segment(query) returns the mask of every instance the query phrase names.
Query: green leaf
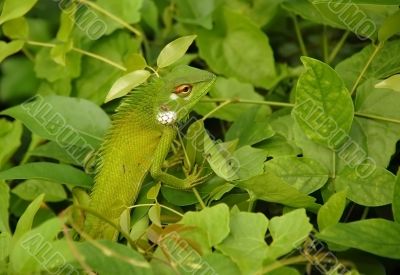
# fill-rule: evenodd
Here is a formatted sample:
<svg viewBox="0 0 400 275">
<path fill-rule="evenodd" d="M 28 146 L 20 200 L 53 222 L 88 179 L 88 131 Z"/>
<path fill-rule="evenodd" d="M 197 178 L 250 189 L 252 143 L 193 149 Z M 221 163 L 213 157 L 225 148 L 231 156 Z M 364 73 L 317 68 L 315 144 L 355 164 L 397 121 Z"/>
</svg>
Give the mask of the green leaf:
<svg viewBox="0 0 400 275">
<path fill-rule="evenodd" d="M 399 10 L 388 17 L 387 17 L 380 28 L 378 32 L 378 38 L 380 42 L 384 42 L 386 41 L 396 34 L 400 32 L 399 31 L 398 27 L 400 23 L 400 10 Z"/>
<path fill-rule="evenodd" d="M 299 247 L 308 236 L 311 231 L 313 227 L 310 223 L 306 213 L 305 209 L 297 209 L 278 217 L 275 217 L 270 220 L 269 231 L 271 235 L 273 240 L 268 249 L 268 259 L 276 259 L 282 256 Z"/>
<path fill-rule="evenodd" d="M 34 218 L 40 207 L 43 202 L 44 197 L 44 193 L 43 195 L 38 196 L 35 200 L 31 202 L 22 215 L 18 221 L 14 232 L 12 241 L 14 246 L 18 241 L 21 237 L 21 236 L 31 230 Z"/>
<path fill-rule="evenodd" d="M 129 91 L 145 82 L 150 76 L 151 74 L 149 71 L 145 70 L 136 70 L 121 77 L 114 83 L 106 97 L 105 102 L 111 101 L 112 100 L 126 95 Z"/>
<path fill-rule="evenodd" d="M 267 249 L 268 247 L 264 239 L 268 225 L 268 219 L 261 213 L 235 212 L 231 214 L 230 225 L 230 235 L 220 244 L 217 247 L 223 254 L 229 256 L 239 267 L 241 271 L 241 274 L 253 274 L 261 268 L 266 255 Z"/>
<path fill-rule="evenodd" d="M 133 1 L 129 0 L 112 1 L 104 0 L 97 0 L 96 2 L 100 7 L 119 19 L 124 21 L 129 24 L 134 24 L 139 22 L 141 18 L 141 14 L 140 10 L 143 4 L 143 0 L 137 0 Z M 89 10 L 86 16 L 87 20 L 97 21 L 103 22 L 103 26 L 105 30 L 105 35 L 111 34 L 117 29 L 123 28 L 123 25 L 116 21 L 112 19 L 108 16 L 98 12 L 94 13 Z M 91 25 L 85 22 L 85 16 L 82 16 L 80 24 L 84 26 L 90 25 L 86 29 L 90 31 Z M 92 38 L 99 38 L 99 36 L 96 32 L 96 35 Z M 77 24 L 79 25 L 79 20 Z"/>
<path fill-rule="evenodd" d="M 264 109 L 257 107 L 245 111 L 241 110 L 241 115 L 233 124 L 229 129 L 225 136 L 226 141 L 234 140 L 235 138 L 239 139 L 238 147 L 246 145 L 252 145 L 272 137 L 275 133 L 269 123 L 265 118 L 262 113 Z"/>
<path fill-rule="evenodd" d="M 98 60 L 87 56 L 82 57 L 82 74 L 76 81 L 77 96 L 79 97 L 88 99 L 99 105 L 103 104 L 106 96 L 117 79 L 125 74 L 124 72 L 116 68 Z M 128 32 L 119 31 L 95 41 L 97 42 L 90 46 L 86 50 L 113 61 L 119 64 L 123 64 L 131 69 L 132 55 L 139 52 L 140 46 L 140 42 L 138 39 L 134 39 Z M 118 5 L 118 2 L 111 2 L 114 5 Z M 138 1 L 128 1 L 137 3 Z"/>
<path fill-rule="evenodd" d="M 400 223 L 400 169 L 397 174 L 396 181 L 395 183 L 393 197 L 392 210 L 394 218 L 394 220 L 398 223 Z"/>
<path fill-rule="evenodd" d="M 375 85 L 375 88 L 384 89 L 389 89 L 393 90 L 397 92 L 400 92 L 400 74 L 396 74 L 380 82 Z"/>
<path fill-rule="evenodd" d="M 311 158 L 319 163 L 329 170 L 329 174 L 334 173 L 334 168 L 336 171 L 336 167 L 333 164 L 333 151 L 325 146 L 315 142 L 309 139 L 297 123 L 293 125 L 295 144 L 302 150 L 303 156 L 307 158 Z"/>
<path fill-rule="evenodd" d="M 7 145 L 1 148 L 0 155 L 0 171 L 2 168 L 18 149 L 21 144 L 21 138 L 23 129 L 21 123 L 17 122 L 10 122 L 4 119 L 0 119 L 0 144 Z"/>
<path fill-rule="evenodd" d="M 2 266 L 2 261 L 6 259 L 9 255 L 11 248 L 11 240 L 12 236 L 11 233 L 5 232 L 4 231 L 0 233 L 0 270 L 3 271 Z"/>
<path fill-rule="evenodd" d="M 316 235 L 318 239 L 344 246 L 351 247 L 372 253 L 372 254 L 393 259 L 400 259 L 400 251 L 398 248 L 400 245 L 400 224 L 382 219 L 368 219 L 349 223 L 341 223 L 325 228 L 323 231 Z"/>
<path fill-rule="evenodd" d="M 308 138 L 316 142 L 331 148 L 337 148 L 344 142 L 343 135 L 348 133 L 351 127 L 354 113 L 354 109 L 351 97 L 343 82 L 334 70 L 326 64 L 318 60 L 306 57 L 302 57 L 302 61 L 306 69 L 299 79 L 296 90 L 296 105 L 292 112 L 293 116 Z"/>
<path fill-rule="evenodd" d="M 32 156 L 44 157 L 54 159 L 59 161 L 65 164 L 71 164 L 83 166 L 86 165 L 78 159 L 74 158 L 72 154 L 69 153 L 65 146 L 57 144 L 57 142 L 50 141 L 42 145 L 40 145 L 31 151 L 29 151 L 29 155 Z M 79 155 L 87 158 L 88 155 L 93 154 L 93 151 L 90 150 L 90 148 L 84 148 L 77 146 L 68 146 L 67 148 Z"/>
<path fill-rule="evenodd" d="M 345 208 L 346 204 L 346 191 L 342 191 L 332 195 L 326 203 L 322 205 L 318 213 L 317 217 L 319 230 L 321 231 L 326 228 L 334 225 L 339 222 Z"/>
<path fill-rule="evenodd" d="M 198 37 L 197 44 L 199 48 L 199 54 L 207 63 L 213 71 L 226 76 L 234 77 L 243 82 L 248 82 L 260 87 L 270 88 L 276 75 L 273 54 L 269 42 L 268 37 L 248 19 L 227 9 L 226 9 L 216 16 L 215 26 L 212 30 L 198 29 Z"/>
<path fill-rule="evenodd" d="M 233 0 L 223 3 L 232 10 L 241 14 L 256 24 L 257 26 L 262 27 L 264 26 L 273 20 L 279 11 L 279 8 L 283 0 L 253 0 L 249 1 L 245 0 Z"/>
<path fill-rule="evenodd" d="M 361 84 L 366 80 L 373 78 L 378 79 L 383 79 L 400 72 L 400 58 L 397 54 L 400 50 L 400 40 L 393 40 L 385 43 L 383 48 L 377 53 L 368 67 L 365 71 L 361 78 L 360 83 Z M 357 53 L 339 63 L 335 68 L 337 72 L 343 79 L 348 89 L 352 89 L 352 88 L 360 74 L 375 50 L 375 46 L 369 45 Z"/>
<path fill-rule="evenodd" d="M 207 161 L 214 172 L 220 177 L 228 181 L 236 180 L 239 178 L 238 174 L 238 168 L 239 166 L 237 161 L 228 149 L 222 143 L 214 142 L 206 132 L 203 136 L 204 143 L 203 141 L 202 145 L 204 146 L 204 154 Z"/>
<path fill-rule="evenodd" d="M 278 157 L 266 162 L 265 165 L 265 171 L 271 171 L 280 178 L 287 183 L 294 187 L 302 193 L 309 194 L 319 189 L 327 182 L 328 178 L 328 170 L 323 166 L 316 161 L 310 158 L 300 158 L 292 156 L 285 157 Z"/>
<path fill-rule="evenodd" d="M 347 198 L 361 205 L 368 206 L 380 206 L 392 203 L 394 187 L 396 178 L 392 173 L 381 167 L 369 164 L 360 164 L 354 168 L 350 167 L 344 168 L 337 176 L 335 180 L 335 186 L 337 190 L 347 190 Z"/>
<path fill-rule="evenodd" d="M 27 21 L 25 17 L 20 17 L 15 19 L 14 19 L 7 22 L 3 24 L 2 28 L 5 35 L 10 38 L 13 39 L 27 39 L 29 34 L 29 26 Z"/>
<path fill-rule="evenodd" d="M 67 195 L 64 189 L 61 185 L 52 182 L 41 180 L 37 180 L 31 179 L 33 180 L 28 180 L 22 183 L 20 183 L 13 189 L 11 191 L 22 199 L 29 201 L 33 200 L 41 194 L 45 194 L 44 201 L 51 202 L 55 202 L 62 201 L 67 199 Z"/>
<path fill-rule="evenodd" d="M 51 96 L 45 97 L 37 96 L 33 100 L 5 110 L 1 113 L 22 121 L 32 132 L 44 138 L 55 141 L 69 152 L 71 156 L 80 160 L 82 156 L 75 156 L 73 149 L 67 146 L 68 145 L 87 147 L 93 150 L 99 147 L 106 130 L 110 124 L 110 119 L 104 111 L 93 103 L 87 100 L 81 99 L 57 96 Z"/>
<path fill-rule="evenodd" d="M 100 240 L 97 247 L 87 242 L 82 243 L 78 245 L 78 251 L 85 257 L 85 261 L 97 274 L 135 274 L 142 275 L 153 274 L 151 271 L 150 264 L 145 260 L 141 254 L 130 248 L 125 245 L 112 242 L 113 241 Z"/>
<path fill-rule="evenodd" d="M 254 87 L 250 84 L 241 82 L 234 78 L 229 78 L 217 77 L 216 81 L 208 94 L 213 98 L 229 100 L 235 98 L 248 100 L 261 101 L 265 99 L 255 91 Z M 229 121 L 236 121 L 242 117 L 243 113 L 247 113 L 255 107 L 253 105 L 241 104 L 239 109 L 237 105 L 231 104 L 233 105 L 228 105 L 212 114 L 211 118 L 213 117 Z M 195 111 L 201 115 L 205 115 L 211 111 L 216 107 L 216 104 L 212 103 L 199 102 L 195 107 Z M 270 108 L 266 106 L 260 106 L 259 108 L 261 109 L 260 113 L 264 113 L 267 114 L 271 112 Z"/>
<path fill-rule="evenodd" d="M 208 246 L 210 247 L 214 246 L 218 244 L 228 236 L 229 232 L 229 209 L 227 205 L 222 203 L 214 206 L 205 208 L 198 212 L 194 212 L 190 211 L 185 213 L 183 217 L 179 223 L 189 226 L 194 226 L 199 229 L 206 233 Z"/>
<path fill-rule="evenodd" d="M 4 42 L 5 41 L 0 41 L 0 62 L 1 62 L 6 58 L 18 52 L 23 48 L 24 43 L 23 41 L 15 40 L 17 41 L 12 41 L 8 43 Z"/>
<path fill-rule="evenodd" d="M 240 180 L 245 180 L 261 174 L 263 173 L 264 169 L 264 162 L 267 156 L 266 151 L 260 149 L 256 149 L 249 146 L 243 146 L 234 152 L 232 156 L 234 160 L 232 166 L 234 170 L 237 170 L 237 174 Z"/>
<path fill-rule="evenodd" d="M 61 64 L 55 62 L 52 57 L 52 49 L 46 48 L 41 48 L 37 54 L 35 58 L 35 65 L 34 69 L 38 78 L 44 79 L 50 82 L 54 82 L 66 78 L 75 78 L 81 76 L 81 54 L 73 51 L 66 53 L 66 49 L 64 49 L 65 57 L 65 66 Z"/>
<path fill-rule="evenodd" d="M 36 4 L 37 0 L 5 0 L 2 8 L 2 12 L 0 16 L 0 25 L 7 21 L 20 17 L 24 15 Z"/>
<path fill-rule="evenodd" d="M 1 181 L 0 182 L 0 232 L 2 232 L 11 233 L 8 220 L 9 218 L 8 209 L 9 211 L 10 199 L 9 188 L 7 184 L 5 182 Z"/>
<path fill-rule="evenodd" d="M 11 253 L 10 258 L 10 264 L 15 273 L 24 274 L 28 274 L 42 270 L 46 271 L 51 270 L 51 264 L 56 256 L 60 261 L 64 260 L 63 255 L 54 250 L 51 242 L 62 229 L 62 221 L 59 217 L 55 217 L 44 222 L 44 223 L 30 231 L 26 231 L 18 240 Z"/>
<path fill-rule="evenodd" d="M 216 274 L 240 275 L 241 274 L 239 269 L 237 266 L 229 257 L 219 253 L 215 252 L 203 256 L 203 260 L 210 266 L 215 273 Z"/>
<path fill-rule="evenodd" d="M 149 210 L 148 216 L 152 223 L 160 227 L 162 226 L 161 223 L 161 217 L 160 219 L 161 213 L 161 208 L 159 204 L 155 204 L 157 205 L 153 205 Z"/>
<path fill-rule="evenodd" d="M 215 0 L 204 0 L 200 2 L 196 0 L 177 0 L 176 2 L 177 12 L 176 19 L 180 22 L 187 24 L 189 24 L 201 26 L 207 29 L 212 29 L 212 22 L 213 20 L 212 15 L 216 5 Z"/>
<path fill-rule="evenodd" d="M 0 101 L 9 105 L 13 105 L 18 104 L 23 101 L 34 95 L 38 89 L 39 81 L 36 77 L 33 68 L 34 64 L 29 60 L 21 56 L 14 56 L 5 60 L 1 63 L 2 77 L 0 84 L 1 93 L 0 94 Z M 18 74 L 14 73 L 18 70 Z M 21 81 L 22 78 L 25 81 Z"/>
<path fill-rule="evenodd" d="M 243 188 L 247 190 L 252 200 L 259 199 L 269 202 L 273 202 L 282 204 L 293 207 L 318 207 L 314 202 L 316 200 L 312 197 L 302 193 L 281 179 L 276 175 L 271 172 L 267 171 L 266 173 L 249 179 L 244 181 L 238 182 L 238 187 Z"/>
<path fill-rule="evenodd" d="M 68 185 L 68 186 L 73 187 L 77 186 L 85 188 L 90 188 L 93 184 L 92 178 L 80 170 L 68 165 L 51 163 L 41 162 L 36 162 L 34 163 L 30 163 L 14 167 L 4 171 L 0 172 L 0 180 L 28 179 L 34 179 L 50 181 Z"/>
<path fill-rule="evenodd" d="M 163 68 L 171 65 L 183 57 L 190 46 L 196 38 L 196 35 L 191 35 L 187 36 L 181 37 L 167 44 L 161 51 L 157 59 L 157 65 L 159 68 Z"/>
</svg>

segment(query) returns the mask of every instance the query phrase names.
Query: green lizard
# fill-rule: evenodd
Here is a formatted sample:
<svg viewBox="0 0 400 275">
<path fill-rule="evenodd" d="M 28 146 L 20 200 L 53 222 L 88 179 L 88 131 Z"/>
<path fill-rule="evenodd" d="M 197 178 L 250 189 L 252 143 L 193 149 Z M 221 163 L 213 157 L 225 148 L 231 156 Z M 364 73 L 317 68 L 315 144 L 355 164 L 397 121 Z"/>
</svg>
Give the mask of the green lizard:
<svg viewBox="0 0 400 275">
<path fill-rule="evenodd" d="M 196 170 L 186 178 L 181 179 L 162 171 L 162 165 L 169 152 L 172 143 L 176 136 L 176 123 L 186 119 L 190 111 L 194 106 L 207 92 L 215 80 L 215 76 L 211 73 L 188 66 L 179 66 L 163 77 L 152 76 L 147 84 L 140 87 L 126 96 L 113 117 L 111 126 L 100 149 L 99 158 L 96 169 L 95 184 L 91 195 L 90 208 L 117 224 L 124 209 L 133 204 L 140 190 L 142 183 L 149 171 L 153 178 L 175 188 L 184 189 L 190 188 L 202 181 Z M 85 224 L 85 231 L 92 237 L 96 239 L 108 239 L 115 240 L 119 233 L 112 226 L 95 216 L 88 214 Z"/>
</svg>

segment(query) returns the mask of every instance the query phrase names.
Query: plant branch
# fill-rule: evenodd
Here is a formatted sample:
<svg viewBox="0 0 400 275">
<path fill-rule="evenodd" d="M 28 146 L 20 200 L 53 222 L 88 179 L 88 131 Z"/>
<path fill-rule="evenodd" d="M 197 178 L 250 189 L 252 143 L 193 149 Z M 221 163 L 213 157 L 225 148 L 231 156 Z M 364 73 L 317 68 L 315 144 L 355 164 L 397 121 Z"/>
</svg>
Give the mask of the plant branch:
<svg viewBox="0 0 400 275">
<path fill-rule="evenodd" d="M 112 20 L 116 22 L 130 31 L 139 37 L 141 37 L 143 36 L 141 32 L 137 29 L 133 27 L 127 22 L 113 14 L 106 10 L 101 7 L 95 3 L 87 0 L 74 0 L 77 2 L 86 5 L 90 7 L 94 10 L 98 11 L 98 12 L 103 14 Z"/>
<path fill-rule="evenodd" d="M 71 50 L 93 58 L 103 62 L 123 71 L 127 71 L 127 68 L 117 63 L 102 56 L 84 50 L 79 48 L 73 47 L 72 46 Z M 52 48 L 56 47 L 56 44 L 29 40 L 25 42 L 30 45 L 43 47 Z"/>
<path fill-rule="evenodd" d="M 308 56 L 308 53 L 306 48 L 305 45 L 298 22 L 296 15 L 293 15 L 292 17 L 294 25 L 295 31 L 299 44 L 302 54 L 302 55 L 307 56 Z"/>
<path fill-rule="evenodd" d="M 350 94 L 353 95 L 362 79 L 364 76 L 367 70 L 370 66 L 372 62 L 377 54 L 382 48 L 384 44 L 383 42 L 380 42 L 375 48 L 373 52 L 365 65 L 357 79 L 353 85 Z"/>
</svg>

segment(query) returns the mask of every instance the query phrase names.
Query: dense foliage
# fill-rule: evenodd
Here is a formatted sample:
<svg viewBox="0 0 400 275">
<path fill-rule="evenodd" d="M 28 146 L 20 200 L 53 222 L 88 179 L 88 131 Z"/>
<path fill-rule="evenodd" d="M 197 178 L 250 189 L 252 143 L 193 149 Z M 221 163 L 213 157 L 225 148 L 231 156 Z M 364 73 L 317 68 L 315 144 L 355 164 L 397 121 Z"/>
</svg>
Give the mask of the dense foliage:
<svg viewBox="0 0 400 275">
<path fill-rule="evenodd" d="M 0 257 L 0 274 L 75 274 L 95 272 L 102 274 L 395 274 L 400 256 L 400 179 L 396 175 L 400 161 L 400 97 L 400 13 L 398 0 L 354 0 L 344 1 L 322 0 L 95 0 L 0 0 Z M 118 242 L 93 240 L 81 230 L 91 188 L 98 149 L 110 124 L 110 119 L 122 97 L 142 84 L 151 75 L 160 75 L 179 64 L 189 64 L 215 73 L 218 77 L 211 91 L 196 107 L 191 119 L 180 127 L 182 132 L 165 164 L 169 171 L 181 177 L 195 166 L 203 166 L 208 180 L 191 190 L 177 190 L 164 186 L 148 177 L 134 206 L 124 212 L 118 227 L 121 232 Z"/>
</svg>

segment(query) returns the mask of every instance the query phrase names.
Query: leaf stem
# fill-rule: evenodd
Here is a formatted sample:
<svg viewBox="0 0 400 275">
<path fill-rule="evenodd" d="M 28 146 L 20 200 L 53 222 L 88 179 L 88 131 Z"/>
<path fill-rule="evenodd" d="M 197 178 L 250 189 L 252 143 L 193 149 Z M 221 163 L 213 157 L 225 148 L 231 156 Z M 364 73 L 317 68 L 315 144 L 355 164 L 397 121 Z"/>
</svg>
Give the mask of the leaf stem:
<svg viewBox="0 0 400 275">
<path fill-rule="evenodd" d="M 350 94 L 353 95 L 365 74 L 367 70 L 370 66 L 372 62 L 377 54 L 382 48 L 384 44 L 384 42 L 380 42 L 375 48 L 368 60 L 361 72 L 354 84 L 351 90 Z"/>
<path fill-rule="evenodd" d="M 128 71 L 126 70 L 128 69 L 121 65 L 102 56 L 84 50 L 79 48 L 74 47 L 73 46 L 71 50 L 82 54 L 93 58 L 103 62 L 123 71 Z M 56 47 L 56 44 L 43 42 L 29 40 L 25 42 L 30 45 L 43 47 L 52 48 Z"/>
<path fill-rule="evenodd" d="M 235 98 L 237 99 L 233 99 L 227 100 L 229 99 L 214 98 L 211 98 L 207 99 L 202 99 L 201 102 L 225 102 L 229 101 L 229 103 L 235 104 L 240 103 L 245 104 L 249 104 L 266 105 L 280 107 L 287 107 L 292 108 L 296 105 L 292 103 L 280 102 L 271 101 L 251 100 L 246 100 Z M 400 124 L 400 119 L 389 118 L 381 116 L 363 113 L 361 112 L 355 112 L 355 116 L 360 117 L 378 120 L 388 122 L 399 124 Z M 215 109 L 206 115 L 209 117 L 210 113 L 214 113 L 216 109 Z M 217 107 L 217 108 L 221 106 L 222 104 Z"/>
<path fill-rule="evenodd" d="M 298 16 L 294 15 L 292 17 L 294 25 L 295 31 L 298 41 L 302 54 L 302 55 L 307 56 L 308 56 L 308 53 L 306 48 L 305 45 L 298 22 L 297 17 Z"/>
<path fill-rule="evenodd" d="M 106 10 L 101 7 L 95 3 L 91 2 L 87 0 L 75 0 L 76 2 L 81 3 L 90 7 L 94 10 L 98 11 L 98 12 L 103 14 L 112 20 L 116 22 L 130 31 L 136 35 L 136 36 L 141 37 L 143 36 L 141 32 L 137 29 L 133 27 L 127 22 L 113 14 Z"/>
<path fill-rule="evenodd" d="M 171 208 L 161 204 L 158 204 L 160 207 L 165 209 L 181 217 L 183 217 L 183 215 L 179 212 Z M 156 205 L 155 203 L 152 203 L 148 204 L 139 204 L 128 207 L 130 209 L 141 207 L 150 207 Z"/>
<path fill-rule="evenodd" d="M 335 59 L 337 55 L 340 51 L 344 45 L 345 41 L 346 42 L 348 35 L 349 37 L 350 32 L 348 29 L 342 36 L 341 38 L 335 47 L 332 52 L 329 56 L 328 61 L 327 63 L 329 64 L 330 63 Z"/>
<path fill-rule="evenodd" d="M 272 271 L 282 267 L 294 264 L 304 263 L 308 262 L 308 260 L 305 256 L 301 255 L 298 256 L 284 259 L 275 262 L 267 266 L 260 271 L 256 273 L 258 275 L 267 274 Z"/>
<path fill-rule="evenodd" d="M 395 123 L 400 124 L 400 120 L 398 119 L 384 117 L 370 114 L 363 113 L 359 112 L 355 112 L 355 114 L 356 116 L 365 118 L 374 119 L 387 122 Z"/>
<path fill-rule="evenodd" d="M 192 190 L 198 201 L 202 209 L 206 208 L 206 206 L 199 193 L 195 187 L 193 187 Z"/>
<path fill-rule="evenodd" d="M 235 99 L 230 99 L 230 103 L 234 103 L 235 104 L 239 103 L 244 104 L 252 104 L 265 105 L 281 107 L 294 107 L 295 105 L 296 104 L 281 102 L 270 101 L 252 100 L 248 100 L 244 99 L 234 98 Z M 228 101 L 228 99 L 216 98 L 210 98 L 201 100 L 203 102 L 224 102 Z"/>
<path fill-rule="evenodd" d="M 216 112 L 220 109 L 227 105 L 231 104 L 233 101 L 230 99 L 226 100 L 225 98 L 223 101 L 223 102 L 204 116 L 203 117 L 202 119 L 203 121 L 210 117 L 210 116 Z"/>
</svg>

